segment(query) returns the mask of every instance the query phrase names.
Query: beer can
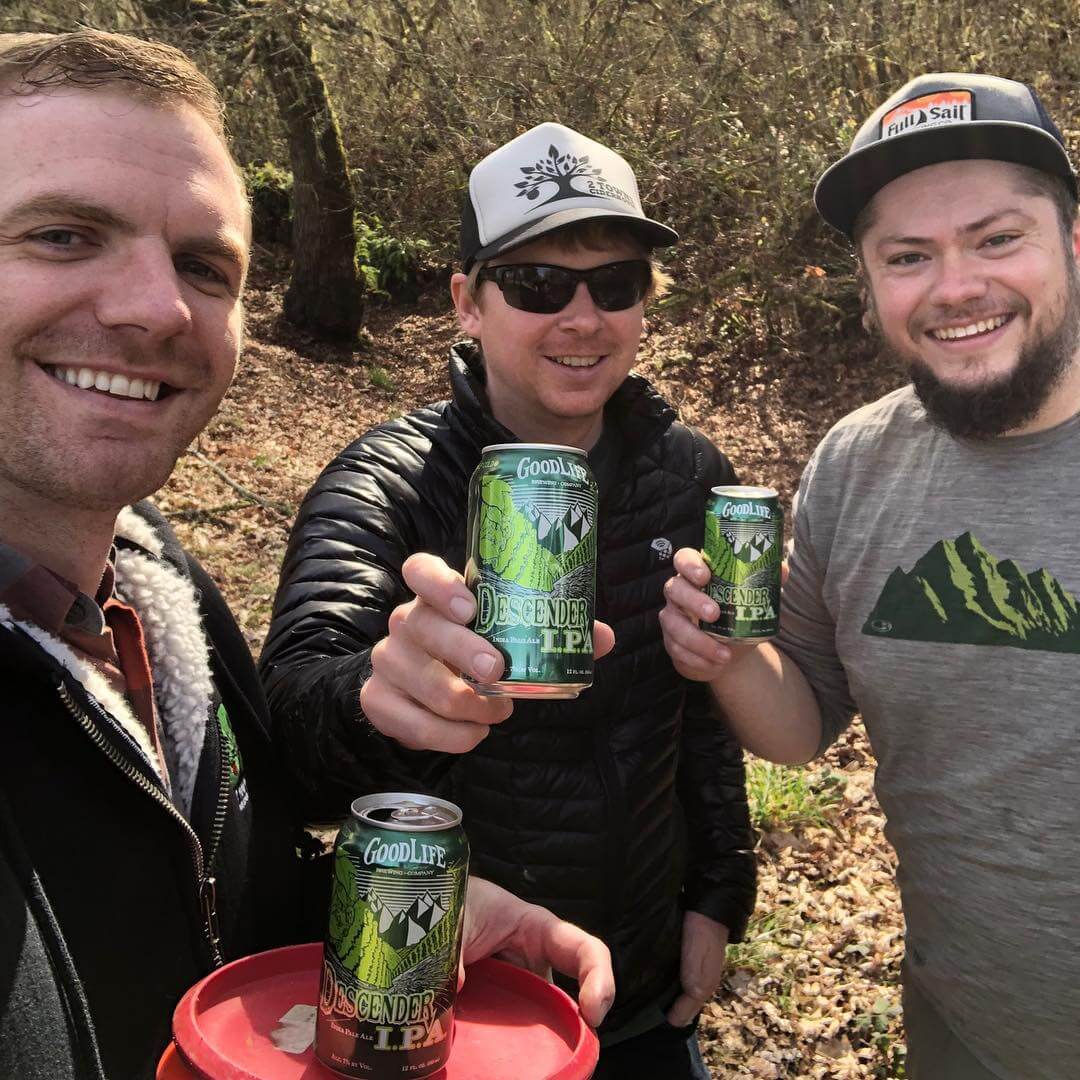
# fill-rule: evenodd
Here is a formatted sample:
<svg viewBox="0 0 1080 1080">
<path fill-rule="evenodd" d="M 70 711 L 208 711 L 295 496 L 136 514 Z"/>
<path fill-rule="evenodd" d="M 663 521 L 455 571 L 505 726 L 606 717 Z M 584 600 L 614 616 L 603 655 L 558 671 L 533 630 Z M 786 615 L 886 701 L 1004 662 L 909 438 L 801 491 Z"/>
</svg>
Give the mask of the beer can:
<svg viewBox="0 0 1080 1080">
<path fill-rule="evenodd" d="M 451 1049 L 469 855 L 460 809 L 450 802 L 420 794 L 386 793 L 357 798 L 336 840 L 331 899 L 316 1027 L 315 1055 L 325 1065 L 343 1076 L 381 1079 L 427 1077 L 444 1067 Z"/>
<path fill-rule="evenodd" d="M 776 490 L 766 487 L 740 486 L 720 486 L 712 489 L 705 516 L 704 557 L 712 575 L 705 592 L 719 605 L 720 613 L 714 622 L 702 625 L 702 629 L 718 637 L 756 642 L 774 637 L 779 630 L 780 582 L 783 542 L 783 513 Z"/>
<path fill-rule="evenodd" d="M 516 443 L 487 446 L 471 479 L 469 493 L 466 580 L 476 597 L 477 610 L 472 629 L 500 650 L 506 665 L 500 682 L 476 685 L 478 692 L 522 698 L 573 698 L 592 684 L 598 490 L 585 454 L 581 449 L 556 445 Z"/>
</svg>

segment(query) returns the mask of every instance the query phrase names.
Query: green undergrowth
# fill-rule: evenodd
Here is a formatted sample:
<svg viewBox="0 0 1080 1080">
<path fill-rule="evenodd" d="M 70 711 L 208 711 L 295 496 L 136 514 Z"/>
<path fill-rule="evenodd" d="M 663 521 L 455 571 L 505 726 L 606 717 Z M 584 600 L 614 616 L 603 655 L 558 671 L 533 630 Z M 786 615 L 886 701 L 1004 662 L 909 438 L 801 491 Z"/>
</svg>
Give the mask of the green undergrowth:
<svg viewBox="0 0 1080 1080">
<path fill-rule="evenodd" d="M 844 777 L 833 770 L 783 766 L 756 759 L 749 759 L 747 763 L 747 790 L 752 822 L 759 831 L 787 830 L 807 825 L 826 826 L 842 800 L 845 783 Z"/>
</svg>

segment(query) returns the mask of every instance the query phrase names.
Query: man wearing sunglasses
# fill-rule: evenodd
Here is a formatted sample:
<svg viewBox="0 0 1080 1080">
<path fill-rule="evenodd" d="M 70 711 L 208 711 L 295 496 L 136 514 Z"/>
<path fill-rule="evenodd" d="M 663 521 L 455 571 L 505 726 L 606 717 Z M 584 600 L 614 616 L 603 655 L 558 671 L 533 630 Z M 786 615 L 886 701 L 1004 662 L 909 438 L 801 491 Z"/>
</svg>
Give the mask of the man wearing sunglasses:
<svg viewBox="0 0 1080 1080">
<path fill-rule="evenodd" d="M 341 816 L 357 791 L 423 788 L 442 793 L 462 805 L 476 870 L 599 934 L 611 948 L 617 977 L 616 1002 L 602 1030 L 600 1077 L 707 1077 L 694 1034 L 695 1017 L 719 984 L 726 943 L 740 939 L 753 903 L 754 875 L 741 755 L 717 721 L 704 687 L 679 676 L 664 649 L 658 619 L 673 549 L 702 542 L 704 500 L 710 486 L 735 479 L 729 463 L 702 435 L 676 422 L 673 410 L 631 369 L 637 360 L 645 303 L 667 285 L 650 252 L 677 239 L 669 228 L 644 216 L 630 166 L 612 150 L 558 124 L 542 124 L 493 152 L 472 171 L 461 230 L 462 268 L 450 284 L 460 324 L 472 340 L 451 350 L 451 398 L 369 431 L 329 465 L 304 502 L 288 549 L 262 666 L 279 739 L 310 815 Z M 503 671 L 499 652 L 469 629 L 475 605 L 463 577 L 468 482 L 485 445 L 520 440 L 585 448 L 600 488 L 596 652 L 616 651 L 597 665 L 595 685 L 576 700 L 540 703 L 481 696 L 458 673 L 493 682 Z"/>
</svg>

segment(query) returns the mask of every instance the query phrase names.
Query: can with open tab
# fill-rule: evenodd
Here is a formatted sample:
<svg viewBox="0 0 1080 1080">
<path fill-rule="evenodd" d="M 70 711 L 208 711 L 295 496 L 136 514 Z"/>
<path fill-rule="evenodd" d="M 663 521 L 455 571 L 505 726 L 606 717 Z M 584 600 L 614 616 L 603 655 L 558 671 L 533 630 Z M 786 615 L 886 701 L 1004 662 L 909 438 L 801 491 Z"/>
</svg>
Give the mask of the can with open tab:
<svg viewBox="0 0 1080 1080">
<path fill-rule="evenodd" d="M 334 875 L 316 1026 L 316 1055 L 323 1064 L 344 1076 L 381 1079 L 426 1077 L 443 1068 L 450 1054 L 469 857 L 468 843 L 461 824 L 461 812 L 453 803 L 421 794 L 389 793 L 364 796 L 352 802 L 351 815 L 338 834 L 334 857 Z"/>
</svg>

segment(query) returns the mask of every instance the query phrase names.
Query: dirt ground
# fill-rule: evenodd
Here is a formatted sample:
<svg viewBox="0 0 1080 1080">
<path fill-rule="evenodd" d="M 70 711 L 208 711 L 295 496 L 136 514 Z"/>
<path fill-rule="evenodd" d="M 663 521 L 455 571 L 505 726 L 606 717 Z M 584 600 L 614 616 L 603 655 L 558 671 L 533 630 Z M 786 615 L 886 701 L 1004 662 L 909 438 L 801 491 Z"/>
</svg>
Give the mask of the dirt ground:
<svg viewBox="0 0 1080 1080">
<path fill-rule="evenodd" d="M 774 815 L 761 826 L 759 903 L 747 942 L 732 951 L 724 987 L 702 1016 L 702 1047 L 715 1077 L 804 1078 L 903 1077 L 898 983 L 903 927 L 893 880 L 894 859 L 882 832 L 883 819 L 872 793 L 873 763 L 859 726 L 798 781 L 828 809 L 822 814 Z M 248 343 L 238 376 L 217 418 L 183 458 L 158 504 L 174 520 L 183 539 L 216 577 L 256 652 L 265 633 L 291 519 L 308 486 L 337 451 L 380 420 L 446 396 L 445 349 L 458 336 L 441 291 L 433 289 L 407 310 L 373 305 L 355 348 L 319 345 L 281 320 L 282 267 L 271 253 L 258 250 L 248 301 Z M 820 356 L 763 355 L 761 361 L 724 361 L 709 333 L 709 318 L 683 315 L 678 323 L 649 318 L 639 367 L 678 408 L 683 419 L 700 427 L 729 455 L 744 481 L 774 485 L 788 507 L 802 467 L 814 446 L 835 419 L 900 383 L 896 372 L 882 371 L 870 356 L 834 359 L 825 342 Z"/>
</svg>

